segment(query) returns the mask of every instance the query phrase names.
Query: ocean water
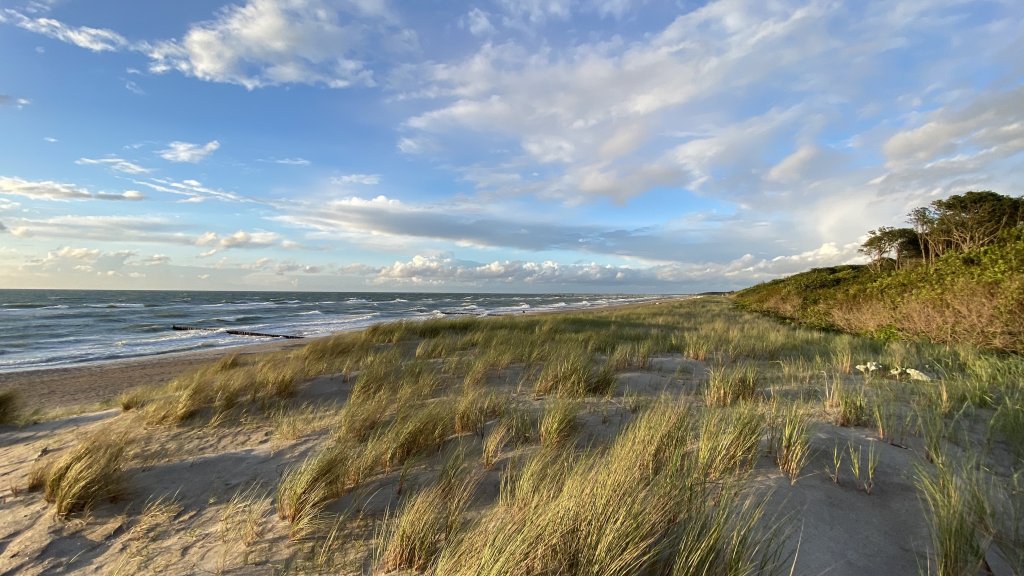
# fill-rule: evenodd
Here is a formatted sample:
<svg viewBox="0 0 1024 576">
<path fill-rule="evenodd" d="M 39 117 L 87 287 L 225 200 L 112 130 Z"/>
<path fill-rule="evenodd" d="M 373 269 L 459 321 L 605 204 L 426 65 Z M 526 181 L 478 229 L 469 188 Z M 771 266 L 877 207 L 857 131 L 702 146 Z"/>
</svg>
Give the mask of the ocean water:
<svg viewBox="0 0 1024 576">
<path fill-rule="evenodd" d="M 652 299 L 656 296 L 540 294 L 521 295 L 493 294 L 353 293 L 42 290 L 0 290 L 0 373 L 122 359 L 202 349 L 219 348 L 265 342 L 266 338 L 227 334 L 231 330 L 311 337 L 364 328 L 376 323 L 406 319 L 413 320 L 460 315 L 484 316 L 567 309 L 585 309 Z M 212 329 L 200 331 L 173 331 L 174 324 Z"/>
</svg>

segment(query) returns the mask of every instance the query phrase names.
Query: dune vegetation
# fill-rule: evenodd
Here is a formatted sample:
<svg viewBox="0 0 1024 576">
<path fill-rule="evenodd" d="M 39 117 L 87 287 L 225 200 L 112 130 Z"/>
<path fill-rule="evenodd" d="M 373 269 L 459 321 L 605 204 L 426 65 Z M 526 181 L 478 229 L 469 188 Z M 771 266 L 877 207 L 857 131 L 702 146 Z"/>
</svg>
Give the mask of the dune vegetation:
<svg viewBox="0 0 1024 576">
<path fill-rule="evenodd" d="M 912 210 L 907 217 L 913 228 L 882 227 L 870 232 L 860 251 L 870 258 L 870 264 L 820 268 L 754 286 L 736 294 L 737 301 L 747 309 L 793 320 L 808 326 L 842 330 L 886 339 L 909 338 L 953 345 L 964 344 L 987 349 L 1024 353 L 1024 260 L 1024 198 L 1014 198 L 990 192 L 967 192 Z"/>
<path fill-rule="evenodd" d="M 259 355 L 232 355 L 160 388 L 140 388 L 121 398 L 121 414 L 96 424 L 91 435 L 28 466 L 10 502 L 31 508 L 40 496 L 20 488 L 41 487 L 55 522 L 121 526 L 88 555 L 60 560 L 69 568 L 92 565 L 128 573 L 141 566 L 160 566 L 165 573 L 374 573 L 483 574 L 802 574 L 841 564 L 842 549 L 872 535 L 864 522 L 899 505 L 894 522 L 920 521 L 921 537 L 862 552 L 868 560 L 887 553 L 905 563 L 888 566 L 945 575 L 971 573 L 993 564 L 1024 574 L 1024 360 L 968 346 L 880 339 L 796 326 L 738 309 L 727 297 L 682 299 L 581 313 L 449 319 L 389 324 L 311 342 L 304 347 Z M 21 553 L 20 567 L 55 565 L 42 544 L 36 555 Z M 842 539 L 809 528 L 816 520 L 846 530 Z M 896 369 L 914 368 L 927 382 Z"/>
</svg>

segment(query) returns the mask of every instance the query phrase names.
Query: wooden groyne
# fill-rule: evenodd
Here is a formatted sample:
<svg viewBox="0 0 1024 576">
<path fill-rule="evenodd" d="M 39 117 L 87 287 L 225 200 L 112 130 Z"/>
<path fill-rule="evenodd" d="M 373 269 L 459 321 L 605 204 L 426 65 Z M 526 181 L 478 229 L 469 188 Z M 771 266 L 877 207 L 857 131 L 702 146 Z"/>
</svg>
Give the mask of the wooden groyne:
<svg viewBox="0 0 1024 576">
<path fill-rule="evenodd" d="M 241 330 L 236 330 L 230 329 L 225 331 L 226 334 L 235 335 L 273 338 L 296 339 L 300 339 L 304 338 L 303 336 L 289 335 L 273 334 Z M 220 329 L 185 325 L 172 325 L 172 330 L 179 331 L 217 331 Z"/>
</svg>

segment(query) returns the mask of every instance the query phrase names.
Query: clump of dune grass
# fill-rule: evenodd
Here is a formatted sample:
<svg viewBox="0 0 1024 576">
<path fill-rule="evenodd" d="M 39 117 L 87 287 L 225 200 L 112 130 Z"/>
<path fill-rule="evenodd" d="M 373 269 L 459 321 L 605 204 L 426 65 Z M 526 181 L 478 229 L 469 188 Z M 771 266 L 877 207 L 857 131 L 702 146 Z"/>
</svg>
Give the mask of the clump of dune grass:
<svg viewBox="0 0 1024 576">
<path fill-rule="evenodd" d="M 646 369 L 652 352 L 653 344 L 651 341 L 643 341 L 641 342 L 631 342 L 621 343 L 617 345 L 609 356 L 608 361 L 608 366 L 614 370 L 637 369 Z"/>
<path fill-rule="evenodd" d="M 740 408 L 720 409 L 708 411 L 701 422 L 699 430 L 699 442 L 695 450 L 693 465 L 697 466 L 702 476 L 711 481 L 729 477 L 750 470 L 757 455 L 764 429 L 761 415 L 753 407 L 745 406 Z"/>
<path fill-rule="evenodd" d="M 440 484 L 423 490 L 409 498 L 396 513 L 385 517 L 383 529 L 379 539 L 380 543 L 377 564 L 381 571 L 387 572 L 403 569 L 422 571 L 429 567 L 446 544 L 450 541 L 459 525 L 474 488 L 474 482 L 465 480 L 453 485 Z"/>
<path fill-rule="evenodd" d="M 542 445 L 547 446 L 565 442 L 575 435 L 578 424 L 579 405 L 574 401 L 557 401 L 548 403 L 539 424 L 539 439 Z"/>
<path fill-rule="evenodd" d="M 379 464 L 385 471 L 401 465 L 408 459 L 440 448 L 447 437 L 452 433 L 454 420 L 452 407 L 449 402 L 441 400 L 431 402 L 424 406 L 414 406 L 398 414 L 393 422 L 378 437 L 371 441 L 375 452 L 379 459 Z"/>
<path fill-rule="evenodd" d="M 762 529 L 763 504 L 744 495 L 737 489 L 741 484 L 735 475 L 708 482 L 694 446 L 705 439 L 690 422 L 690 412 L 684 405 L 665 403 L 652 407 L 617 438 L 610 448 L 577 455 L 565 450 L 542 449 L 525 463 L 510 470 L 502 485 L 499 506 L 477 520 L 440 552 L 434 573 L 450 575 L 526 573 L 623 575 L 660 573 L 679 574 L 720 573 L 741 574 L 772 569 L 776 537 Z M 735 470 L 742 468 L 734 462 L 724 468 Z"/>
<path fill-rule="evenodd" d="M 494 418 L 499 417 L 505 412 L 507 404 L 506 400 L 493 393 L 488 393 L 478 389 L 470 389 L 458 401 L 455 407 L 454 422 L 454 431 L 458 434 L 470 433 L 481 434 L 485 423 Z"/>
<path fill-rule="evenodd" d="M 295 393 L 297 382 L 309 375 L 308 369 L 300 360 L 280 353 L 266 355 L 255 362 L 244 364 L 235 357 L 231 356 L 172 381 L 163 391 L 155 392 L 152 400 L 146 403 L 144 410 L 146 420 L 153 424 L 180 424 L 197 416 L 206 409 L 216 422 L 222 422 L 228 413 L 237 406 L 244 404 L 255 405 L 262 409 L 268 409 L 273 404 L 289 398 Z"/>
<path fill-rule="evenodd" d="M 979 472 L 969 465 L 961 467 L 947 462 L 940 462 L 933 471 L 918 470 L 917 484 L 926 504 L 929 516 L 934 564 L 932 571 L 939 576 L 948 576 L 979 573 L 986 564 L 985 553 L 992 541 L 992 511 L 988 504 Z"/>
<path fill-rule="evenodd" d="M 16 422 L 19 414 L 19 400 L 17 392 L 13 390 L 4 390 L 0 392 L 0 424 L 11 424 Z"/>
<path fill-rule="evenodd" d="M 844 427 L 859 426 L 867 423 L 868 409 L 866 398 L 863 389 L 853 391 L 846 388 L 841 377 L 837 375 L 832 380 L 831 384 L 827 383 L 824 402 L 826 411 L 834 424 Z"/>
<path fill-rule="evenodd" d="M 341 373 L 347 376 L 357 363 L 359 358 L 365 355 L 371 350 L 373 343 L 362 333 L 345 333 L 314 340 L 295 353 L 311 374 Z"/>
<path fill-rule="evenodd" d="M 118 395 L 116 402 L 122 411 L 126 412 L 144 407 L 147 404 L 155 398 L 155 390 L 149 387 L 138 386 L 127 390 Z"/>
<path fill-rule="evenodd" d="M 564 355 L 556 355 L 546 363 L 538 378 L 534 388 L 536 394 L 542 396 L 552 394 L 572 398 L 581 398 L 589 396 L 607 396 L 613 391 L 616 382 L 613 371 L 606 367 L 595 367 L 590 354 L 582 349 L 569 351 Z"/>
<path fill-rule="evenodd" d="M 810 454 L 810 447 L 809 418 L 801 412 L 798 406 L 794 405 L 779 416 L 778 423 L 778 431 L 774 438 L 776 444 L 774 450 L 776 465 L 789 477 L 791 484 L 795 484 Z"/>
<path fill-rule="evenodd" d="M 529 411 L 520 407 L 512 406 L 507 406 L 502 417 L 502 422 L 508 427 L 508 441 L 516 445 L 521 445 L 529 443 L 536 440 L 538 435 L 538 423 L 536 417 Z"/>
<path fill-rule="evenodd" d="M 709 406 L 730 406 L 741 401 L 753 399 L 758 391 L 758 371 L 753 365 L 746 363 L 737 363 L 735 364 L 720 364 L 709 369 L 709 376 L 704 395 Z"/>
<path fill-rule="evenodd" d="M 1019 393 L 1012 396 L 1008 396 L 1002 400 L 990 422 L 990 426 L 1006 443 L 1015 453 L 1018 458 L 1024 457 L 1024 394 Z"/>
<path fill-rule="evenodd" d="M 482 461 L 483 465 L 486 469 L 490 469 L 495 463 L 503 448 L 508 441 L 511 434 L 508 423 L 503 420 L 493 427 L 484 439 L 482 450 Z"/>
<path fill-rule="evenodd" d="M 106 438 L 96 435 L 83 440 L 68 453 L 48 467 L 45 473 L 45 500 L 53 504 L 55 515 L 60 518 L 89 510 L 97 501 L 114 498 L 122 493 L 127 444 L 123 437 Z"/>
<path fill-rule="evenodd" d="M 353 452 L 349 444 L 331 443 L 286 472 L 279 483 L 277 491 L 277 515 L 292 524 L 291 533 L 293 538 L 302 536 L 314 525 L 323 508 L 327 503 L 343 494 L 345 489 L 350 467 L 353 461 Z"/>
</svg>

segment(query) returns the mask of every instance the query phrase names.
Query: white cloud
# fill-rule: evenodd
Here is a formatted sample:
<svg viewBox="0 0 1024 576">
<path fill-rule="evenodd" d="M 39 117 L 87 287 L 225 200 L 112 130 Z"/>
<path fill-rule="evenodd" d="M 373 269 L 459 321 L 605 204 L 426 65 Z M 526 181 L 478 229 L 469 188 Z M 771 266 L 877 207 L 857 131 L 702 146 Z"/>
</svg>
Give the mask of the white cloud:
<svg viewBox="0 0 1024 576">
<path fill-rule="evenodd" d="M 272 163 L 291 166 L 308 166 L 313 163 L 309 160 L 298 157 L 292 158 L 275 158 L 261 159 L 260 162 Z"/>
<path fill-rule="evenodd" d="M 113 170 L 128 174 L 145 174 L 151 172 L 151 170 L 124 159 L 116 157 L 108 157 L 95 159 L 83 157 L 77 160 L 75 164 L 84 165 L 107 165 Z"/>
<path fill-rule="evenodd" d="M 140 200 L 145 197 L 138 191 L 130 190 L 119 194 L 102 192 L 94 193 L 84 188 L 71 184 L 49 181 L 30 181 L 18 178 L 0 176 L 0 194 L 15 195 L 38 200 L 56 200 L 60 201 L 73 200 Z"/>
<path fill-rule="evenodd" d="M 251 202 L 253 201 L 235 193 L 206 186 L 194 179 L 187 179 L 179 181 L 163 178 L 151 178 L 147 180 L 136 180 L 134 183 L 157 191 L 186 197 L 180 202 L 197 203 L 212 199 L 230 202 Z"/>
<path fill-rule="evenodd" d="M 159 155 L 166 160 L 173 162 L 184 163 L 198 163 L 214 152 L 221 146 L 218 140 L 213 140 L 205 144 L 200 144 L 178 141 L 169 142 L 167 149 L 158 151 Z"/>
<path fill-rule="evenodd" d="M 170 263 L 171 257 L 167 255 L 163 254 L 154 254 L 140 261 L 139 264 L 146 266 L 153 266 L 164 265 Z"/>
<path fill-rule="evenodd" d="M 71 26 L 50 18 L 32 18 L 11 9 L 4 9 L 0 15 L 0 22 L 10 21 L 20 28 L 43 35 L 96 52 L 115 51 L 127 48 L 131 44 L 121 35 L 111 30 L 83 26 L 79 27 Z"/>
<path fill-rule="evenodd" d="M 57 272 L 62 273 L 75 272 L 109 276 L 123 276 L 122 270 L 137 253 L 131 250 L 104 251 L 99 249 L 81 247 L 63 246 L 56 250 L 48 251 L 43 258 L 31 259 L 22 265 L 21 270 Z"/>
<path fill-rule="evenodd" d="M 380 176 L 376 174 L 349 174 L 331 178 L 331 182 L 340 185 L 357 184 L 366 185 L 376 185 L 380 183 Z"/>
<path fill-rule="evenodd" d="M 712 258 L 730 258 L 742 252 L 737 246 L 755 239 L 755 235 L 769 236 L 774 229 L 752 226 L 738 232 L 724 231 L 726 223 L 693 221 L 677 225 L 635 227 L 574 223 L 561 212 L 543 213 L 508 204 L 459 202 L 413 204 L 380 195 L 373 198 L 352 197 L 307 204 L 292 203 L 278 207 L 285 213 L 270 219 L 311 230 L 317 237 L 341 239 L 373 249 L 392 250 L 423 249 L 425 241 L 464 246 L 501 248 L 532 251 L 569 251 L 639 259 L 654 262 L 677 261 L 698 250 Z"/>
<path fill-rule="evenodd" d="M 198 246 L 210 246 L 216 249 L 245 248 L 262 248 L 276 244 L 281 237 L 277 234 L 272 232 L 260 231 L 251 232 L 240 230 L 232 234 L 223 236 L 213 232 L 207 232 L 198 237 L 194 243 Z M 212 255 L 211 252 L 204 255 Z"/>
<path fill-rule="evenodd" d="M 815 146 L 810 145 L 801 147 L 785 158 L 770 170 L 766 177 L 766 180 L 785 183 L 800 180 L 807 172 L 813 162 L 818 158 L 820 152 Z"/>
<path fill-rule="evenodd" d="M 572 0 L 498 0 L 506 15 L 506 24 L 520 24 L 524 22 L 532 24 L 542 24 L 550 19 L 557 20 L 567 20 L 571 14 Z"/>
<path fill-rule="evenodd" d="M 55 138 L 51 137 L 44 137 L 43 140 L 49 143 L 55 143 L 59 142 L 59 140 Z"/>
<path fill-rule="evenodd" d="M 486 36 L 496 32 L 495 28 L 490 21 L 487 13 L 474 6 L 459 22 L 460 27 L 468 29 L 471 34 L 475 36 Z"/>
<path fill-rule="evenodd" d="M 173 69 L 203 80 L 239 84 L 249 89 L 291 83 L 320 84 L 335 88 L 357 85 L 373 85 L 373 75 L 355 55 L 366 32 L 364 27 L 345 19 L 337 3 L 330 0 L 291 0 L 287 3 L 268 0 L 250 0 L 243 5 L 230 5 L 220 10 L 215 19 L 191 26 L 182 39 L 155 43 L 148 54 L 152 58 L 151 71 L 160 73 Z M 360 2 L 354 6 L 362 17 L 388 20 L 385 8 Z"/>
<path fill-rule="evenodd" d="M 13 106 L 20 110 L 31 104 L 31 99 L 16 97 L 4 94 L 0 94 L 0 106 Z"/>
<path fill-rule="evenodd" d="M 125 80 L 125 89 L 137 95 L 146 95 L 146 93 L 135 81 L 131 80 Z"/>
<path fill-rule="evenodd" d="M 19 237 L 68 238 L 77 241 L 86 240 L 106 242 L 114 241 L 140 243 L 153 243 L 193 245 L 196 238 L 180 231 L 181 225 L 161 216 L 105 216 L 67 215 L 40 219 L 28 218 L 15 219 L 9 222 L 12 233 Z"/>
</svg>

